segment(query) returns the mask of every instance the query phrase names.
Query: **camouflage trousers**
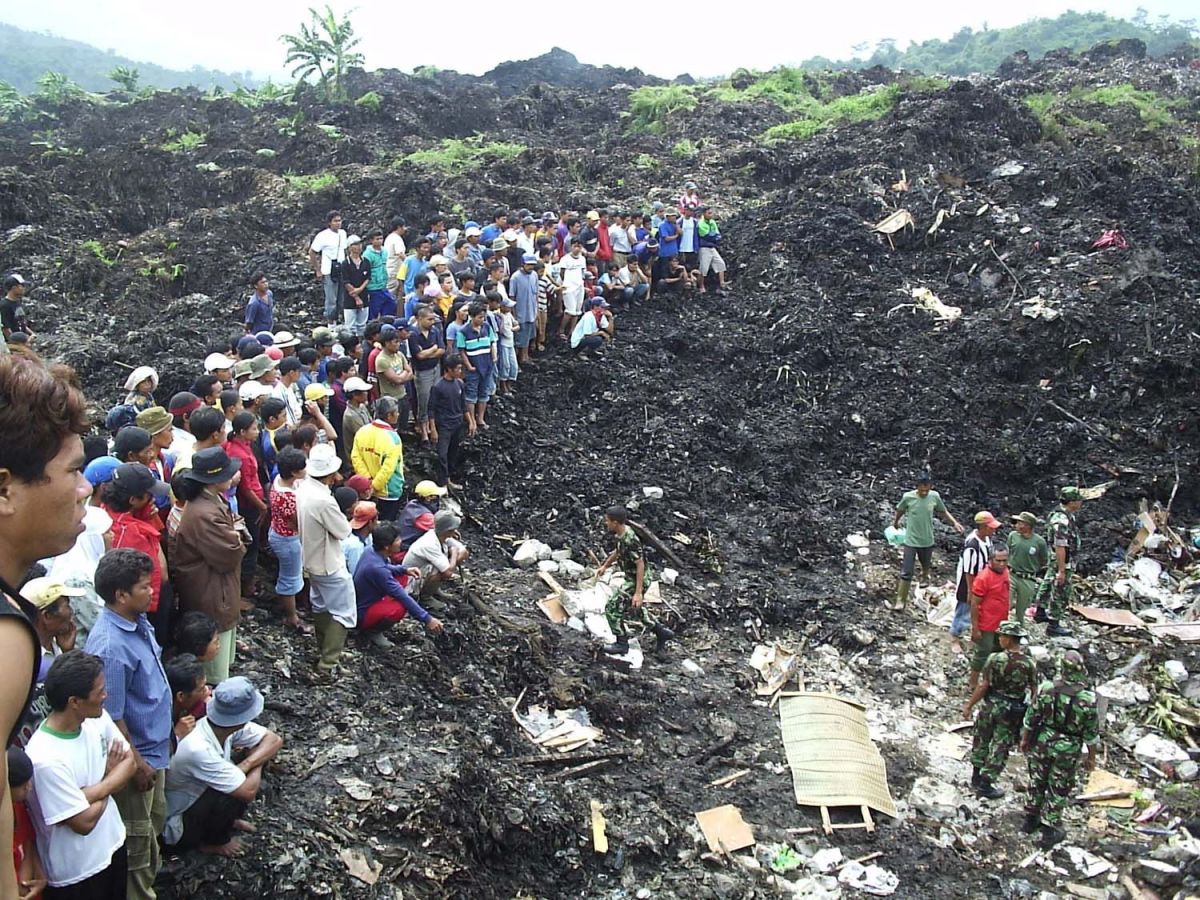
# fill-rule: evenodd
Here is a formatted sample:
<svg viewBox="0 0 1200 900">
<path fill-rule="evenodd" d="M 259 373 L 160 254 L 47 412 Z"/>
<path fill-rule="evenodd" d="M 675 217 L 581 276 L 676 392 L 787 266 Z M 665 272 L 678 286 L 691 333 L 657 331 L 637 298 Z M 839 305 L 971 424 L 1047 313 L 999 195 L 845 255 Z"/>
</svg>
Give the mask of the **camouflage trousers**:
<svg viewBox="0 0 1200 900">
<path fill-rule="evenodd" d="M 1056 827 L 1061 823 L 1063 810 L 1075 792 L 1082 751 L 1081 741 L 1044 731 L 1035 741 L 1028 756 L 1028 769 L 1030 781 L 1030 799 L 1025 811 L 1029 814 L 1038 816 L 1043 825 Z"/>
<path fill-rule="evenodd" d="M 1060 621 L 1065 617 L 1067 609 L 1074 599 L 1073 578 L 1073 569 L 1069 565 L 1066 569 L 1066 581 L 1064 585 L 1060 586 L 1055 583 L 1057 573 L 1052 565 L 1038 587 L 1036 598 L 1036 605 L 1041 609 L 1046 609 L 1049 620 Z"/>
<path fill-rule="evenodd" d="M 973 748 L 970 758 L 972 764 L 983 778 L 993 783 L 1003 771 L 1009 754 L 1018 742 L 1025 708 L 1023 701 L 1016 701 L 1003 698 L 985 699 L 974 726 Z"/>
<path fill-rule="evenodd" d="M 615 638 L 620 639 L 628 633 L 627 622 L 632 621 L 640 623 L 644 629 L 652 627 L 657 622 L 644 603 L 639 609 L 632 608 L 632 588 L 620 590 L 613 594 L 605 607 L 604 615 L 612 631 Z"/>
</svg>

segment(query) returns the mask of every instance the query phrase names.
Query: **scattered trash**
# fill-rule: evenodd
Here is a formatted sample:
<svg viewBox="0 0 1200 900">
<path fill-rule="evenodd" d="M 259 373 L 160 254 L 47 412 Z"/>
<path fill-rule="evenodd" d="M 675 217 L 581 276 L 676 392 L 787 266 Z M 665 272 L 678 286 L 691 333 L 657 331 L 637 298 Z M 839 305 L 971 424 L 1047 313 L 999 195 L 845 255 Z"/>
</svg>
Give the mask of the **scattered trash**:
<svg viewBox="0 0 1200 900">
<path fill-rule="evenodd" d="M 373 788 L 369 783 L 357 777 L 349 776 L 338 776 L 336 779 L 337 783 L 344 789 L 349 796 L 358 801 L 368 801 L 372 799 L 374 795 Z"/>
<path fill-rule="evenodd" d="M 1090 773 L 1083 793 L 1076 796 L 1077 800 L 1105 807 L 1131 809 L 1136 805 L 1132 795 L 1138 788 L 1138 784 L 1135 780 L 1122 777 L 1100 768 L 1096 768 Z"/>
<path fill-rule="evenodd" d="M 897 210 L 876 224 L 864 223 L 872 231 L 886 236 L 893 251 L 895 246 L 891 236 L 906 228 L 915 229 L 915 221 L 912 215 L 908 210 L 902 208 Z"/>
<path fill-rule="evenodd" d="M 861 549 L 868 548 L 870 543 L 869 538 L 866 534 L 860 533 L 849 533 L 845 539 L 847 544 L 856 549 Z"/>
<path fill-rule="evenodd" d="M 929 288 L 912 288 L 911 293 L 914 302 L 910 304 L 900 304 L 888 310 L 888 316 L 900 309 L 908 308 L 930 312 L 941 322 L 952 322 L 958 319 L 962 314 L 961 307 L 947 305 L 940 300 Z"/>
<path fill-rule="evenodd" d="M 1013 160 L 1009 160 L 993 168 L 991 172 L 992 177 L 1000 178 L 1005 177 L 1012 177 L 1023 173 L 1025 169 L 1025 165 Z"/>
<path fill-rule="evenodd" d="M 1090 621 L 1106 625 L 1128 627 L 1145 628 L 1145 622 L 1128 610 L 1072 605 L 1072 610 Z"/>
<path fill-rule="evenodd" d="M 838 878 L 839 882 L 869 894 L 880 896 L 886 896 L 894 893 L 899 884 L 899 878 L 892 872 L 876 865 L 865 866 L 852 860 L 844 866 L 839 873 Z"/>
<path fill-rule="evenodd" d="M 593 798 L 590 802 L 591 824 L 594 852 L 604 854 L 608 852 L 608 841 L 606 833 L 606 826 L 607 822 L 602 811 L 602 804 Z"/>
<path fill-rule="evenodd" d="M 1066 852 L 1072 863 L 1085 878 L 1091 878 L 1109 871 L 1114 868 L 1112 863 L 1082 848 L 1075 846 L 1068 846 L 1061 848 Z"/>
<path fill-rule="evenodd" d="M 603 736 L 601 730 L 592 726 L 587 710 L 581 707 L 564 710 L 551 710 L 535 704 L 523 715 L 514 711 L 513 716 L 535 743 L 544 748 L 551 749 L 564 753 L 590 745 Z"/>
<path fill-rule="evenodd" d="M 818 851 L 808 860 L 807 867 L 819 873 L 824 873 L 832 871 L 842 865 L 844 861 L 843 852 L 838 848 L 824 848 Z"/>
<path fill-rule="evenodd" d="M 779 690 L 795 675 L 798 665 L 798 657 L 794 652 L 779 643 L 770 646 L 761 644 L 755 646 L 748 664 L 758 672 L 763 682 L 756 687 L 757 696 L 771 696 Z"/>
<path fill-rule="evenodd" d="M 374 885 L 378 880 L 383 868 L 383 864 L 377 861 L 369 862 L 363 854 L 355 850 L 344 848 L 339 853 L 339 857 L 346 866 L 348 871 L 351 876 L 367 885 Z"/>
<path fill-rule="evenodd" d="M 687 674 L 698 677 L 704 675 L 704 669 L 699 665 L 690 659 L 686 659 L 682 661 L 681 665 L 683 669 Z"/>
<path fill-rule="evenodd" d="M 1098 250 L 1112 248 L 1122 250 L 1128 249 L 1129 245 L 1127 240 L 1119 230 L 1105 230 L 1100 237 L 1091 245 L 1091 249 Z"/>
<path fill-rule="evenodd" d="M 647 486 L 642 489 L 644 497 L 647 499 L 662 499 L 664 495 L 664 491 L 661 487 Z"/>
<path fill-rule="evenodd" d="M 661 581 L 669 586 L 675 584 L 679 576 L 679 572 L 677 570 L 668 567 L 663 569 L 660 575 Z"/>
<path fill-rule="evenodd" d="M 743 819 L 738 807 L 731 805 L 724 805 L 695 813 L 695 817 L 711 852 L 725 854 L 754 845 L 755 841 L 751 828 Z"/>
<path fill-rule="evenodd" d="M 787 844 L 779 844 L 768 847 L 768 866 L 777 873 L 783 874 L 799 868 L 804 864 L 804 859 Z"/>
<path fill-rule="evenodd" d="M 884 535 L 887 541 L 894 546 L 902 546 L 906 538 L 906 529 L 902 528 L 897 528 L 893 526 L 887 526 L 884 531 Z"/>
<path fill-rule="evenodd" d="M 955 818 L 962 799 L 953 786 L 930 776 L 923 776 L 916 779 L 909 793 L 908 800 L 909 806 L 931 818 L 943 820 Z"/>
<path fill-rule="evenodd" d="M 1040 295 L 1023 301 L 1021 312 L 1023 316 L 1035 319 L 1040 318 L 1047 322 L 1056 320 L 1062 315 L 1061 310 L 1052 305 L 1050 301 Z"/>
</svg>

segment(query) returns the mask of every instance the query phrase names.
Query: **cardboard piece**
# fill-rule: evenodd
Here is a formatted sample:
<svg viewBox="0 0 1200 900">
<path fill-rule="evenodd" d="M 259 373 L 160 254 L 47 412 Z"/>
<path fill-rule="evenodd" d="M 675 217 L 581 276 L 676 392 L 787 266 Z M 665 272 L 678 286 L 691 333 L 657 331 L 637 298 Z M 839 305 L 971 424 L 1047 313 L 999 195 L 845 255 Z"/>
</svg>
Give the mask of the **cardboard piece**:
<svg viewBox="0 0 1200 900">
<path fill-rule="evenodd" d="M 695 817 L 708 844 L 710 851 L 715 853 L 732 852 L 754 845 L 755 841 L 751 828 L 743 819 L 740 810 L 732 805 L 724 805 L 696 813 Z"/>
<path fill-rule="evenodd" d="M 1138 783 L 1134 780 L 1124 778 L 1100 768 L 1096 768 L 1090 774 L 1081 795 L 1085 796 L 1113 791 L 1132 793 L 1138 789 Z M 1131 795 L 1123 798 L 1089 801 L 1095 805 L 1099 806 L 1130 809 L 1134 807 L 1135 802 Z"/>
<path fill-rule="evenodd" d="M 598 853 L 608 853 L 608 840 L 606 834 L 606 820 L 602 813 L 602 806 L 600 802 L 594 799 L 590 801 L 591 823 L 594 850 Z"/>
<path fill-rule="evenodd" d="M 569 616 L 557 595 L 550 595 L 537 603 L 538 606 L 551 622 L 558 625 L 564 625 L 568 622 Z"/>
<path fill-rule="evenodd" d="M 770 696 L 776 693 L 791 679 L 798 669 L 799 660 L 796 653 L 780 644 L 776 643 L 771 646 L 760 644 L 756 646 L 749 661 L 749 665 L 759 673 L 763 683 L 756 686 L 756 695 L 761 696 Z"/>
<path fill-rule="evenodd" d="M 1130 610 L 1072 605 L 1073 610 L 1090 621 L 1102 624 L 1115 626 L 1144 628 L 1147 624 Z"/>
<path fill-rule="evenodd" d="M 1195 642 L 1200 641 L 1200 622 L 1177 623 L 1162 623 L 1152 624 L 1148 626 L 1152 634 L 1156 636 L 1170 636 L 1184 642 Z"/>
</svg>

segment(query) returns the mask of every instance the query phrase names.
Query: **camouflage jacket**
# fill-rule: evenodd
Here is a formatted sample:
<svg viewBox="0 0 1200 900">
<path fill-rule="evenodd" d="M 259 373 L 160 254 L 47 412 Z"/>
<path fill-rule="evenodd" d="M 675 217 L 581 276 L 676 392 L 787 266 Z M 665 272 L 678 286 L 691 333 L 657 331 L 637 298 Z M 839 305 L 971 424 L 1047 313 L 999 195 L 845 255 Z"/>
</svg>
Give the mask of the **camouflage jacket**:
<svg viewBox="0 0 1200 900">
<path fill-rule="evenodd" d="M 1034 701 L 1026 711 L 1023 727 L 1029 731 L 1032 740 L 1044 743 L 1049 740 L 1062 741 L 1073 744 L 1082 743 L 1094 744 L 1099 739 L 1099 724 L 1096 693 L 1084 685 L 1057 681 L 1043 682 Z"/>
<path fill-rule="evenodd" d="M 1067 553 L 1068 564 L 1076 557 L 1081 547 L 1081 540 L 1074 514 L 1061 507 L 1049 514 L 1046 529 L 1046 540 L 1051 549 L 1065 546 Z"/>
<path fill-rule="evenodd" d="M 1036 683 L 1036 664 L 1027 654 L 1020 650 L 1002 651 L 989 655 L 982 670 L 982 677 L 988 684 L 987 699 L 992 700 L 1000 700 L 1012 703 L 1026 702 L 1028 696 L 1032 696 Z"/>
</svg>

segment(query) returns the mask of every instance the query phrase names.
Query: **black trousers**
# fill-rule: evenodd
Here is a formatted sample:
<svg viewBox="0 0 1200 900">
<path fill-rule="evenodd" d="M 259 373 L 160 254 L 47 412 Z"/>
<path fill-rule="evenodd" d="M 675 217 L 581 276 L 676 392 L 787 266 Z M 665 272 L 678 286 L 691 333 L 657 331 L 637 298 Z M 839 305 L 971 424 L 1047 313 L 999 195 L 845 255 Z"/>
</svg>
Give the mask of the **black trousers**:
<svg viewBox="0 0 1200 900">
<path fill-rule="evenodd" d="M 47 886 L 42 895 L 47 900 L 125 900 L 127 893 L 127 852 L 124 845 L 113 854 L 110 864 L 107 868 L 84 880 L 64 887 Z"/>
<path fill-rule="evenodd" d="M 257 568 L 261 536 L 262 514 L 256 509 L 248 508 L 239 511 L 242 515 L 252 540 L 246 551 L 241 564 L 241 579 L 244 585 L 248 583 L 254 578 Z"/>
<path fill-rule="evenodd" d="M 192 849 L 204 845 L 218 846 L 229 842 L 234 835 L 233 823 L 244 816 L 249 803 L 208 788 L 183 815 L 183 833 L 175 849 L 180 851 Z"/>
<path fill-rule="evenodd" d="M 461 445 L 466 433 L 466 428 L 465 424 L 453 430 L 439 426 L 438 433 L 437 451 L 439 462 L 439 482 L 443 487 L 450 479 L 452 474 L 458 472 L 461 461 Z"/>
<path fill-rule="evenodd" d="M 402 499 L 375 499 L 378 516 L 381 521 L 394 521 L 401 508 Z"/>
</svg>

